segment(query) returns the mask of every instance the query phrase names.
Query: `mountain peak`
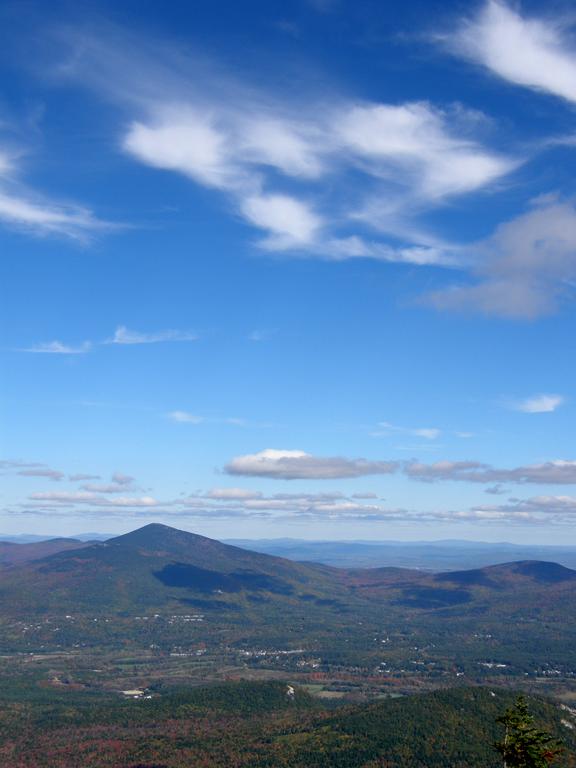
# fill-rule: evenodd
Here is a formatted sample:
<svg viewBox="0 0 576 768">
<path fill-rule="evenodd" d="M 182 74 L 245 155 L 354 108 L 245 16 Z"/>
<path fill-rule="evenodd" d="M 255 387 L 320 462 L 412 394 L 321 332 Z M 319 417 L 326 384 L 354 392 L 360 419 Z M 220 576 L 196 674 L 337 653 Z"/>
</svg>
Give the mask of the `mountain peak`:
<svg viewBox="0 0 576 768">
<path fill-rule="evenodd" d="M 214 540 L 208 538 L 197 534 L 185 531 L 159 523 L 150 523 L 137 529 L 108 540 L 106 544 L 117 544 L 141 546 L 157 546 L 162 547 L 168 544 L 181 543 L 185 543 L 189 544 L 202 542 L 213 542 Z"/>
</svg>

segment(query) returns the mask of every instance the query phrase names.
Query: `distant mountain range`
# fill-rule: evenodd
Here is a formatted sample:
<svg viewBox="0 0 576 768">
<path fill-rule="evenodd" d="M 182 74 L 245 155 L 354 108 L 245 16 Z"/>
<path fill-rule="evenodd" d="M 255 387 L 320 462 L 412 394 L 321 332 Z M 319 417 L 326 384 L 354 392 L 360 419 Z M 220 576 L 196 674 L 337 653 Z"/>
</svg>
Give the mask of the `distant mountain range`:
<svg viewBox="0 0 576 768">
<path fill-rule="evenodd" d="M 533 602 L 547 593 L 548 605 L 562 599 L 570 604 L 576 580 L 576 571 L 557 563 L 542 561 L 518 561 L 475 569 L 437 573 L 394 567 L 363 569 L 344 569 L 311 562 L 299 562 L 242 548 L 159 524 L 151 524 L 130 533 L 97 543 L 58 539 L 32 544 L 0 544 L 0 597 L 19 614 L 28 611 L 47 613 L 67 607 L 71 610 L 133 611 L 147 609 L 177 609 L 185 605 L 220 609 L 243 608 L 281 603 L 286 608 L 313 604 L 318 607 L 384 605 L 418 609 L 432 609 L 483 603 L 502 604 L 511 592 L 517 600 Z M 18 592 L 19 600 L 11 599 Z"/>
<path fill-rule="evenodd" d="M 201 622 L 193 636 L 210 642 L 249 643 L 336 649 L 349 658 L 374 657 L 383 631 L 399 636 L 397 659 L 415 657 L 410 645 L 430 649 L 416 663 L 426 665 L 460 656 L 474 664 L 502 660 L 501 666 L 533 669 L 544 664 L 576 669 L 576 650 L 572 641 L 576 628 L 576 570 L 548 561 L 526 560 L 470 569 L 436 573 L 397 567 L 343 569 L 317 563 L 300 562 L 252 551 L 158 524 L 153 524 L 103 542 L 90 543 L 62 540 L 26 545 L 4 545 L 5 561 L 0 570 L 0 647 L 33 647 L 33 637 L 44 648 L 51 644 L 142 642 L 170 648 L 192 636 L 168 622 L 154 636 L 141 630 L 140 616 L 198 614 Z M 74 620 L 52 630 L 51 620 L 60 622 L 65 614 Z M 13 547 L 22 548 L 23 556 L 6 555 Z M 104 616 L 110 625 L 93 624 Z M 31 630 L 29 621 L 43 620 Z"/>
<path fill-rule="evenodd" d="M 12 565 L 40 559 L 49 555 L 64 551 L 73 550 L 77 550 L 90 545 L 92 542 L 84 542 L 76 539 L 64 538 L 55 538 L 29 543 L 20 543 L 0 541 L 0 566 Z"/>
<path fill-rule="evenodd" d="M 576 568 L 576 546 L 518 545 L 504 542 L 494 543 L 454 540 L 410 542 L 396 541 L 367 542 L 363 541 L 309 541 L 293 539 L 272 539 L 268 540 L 227 540 L 226 543 L 265 553 L 300 561 L 316 562 L 343 568 L 369 568 L 387 566 L 422 569 L 435 571 L 481 567 L 518 560 L 544 560 L 557 562 L 567 567 Z"/>
<path fill-rule="evenodd" d="M 520 560 L 540 560 L 556 562 L 570 568 L 576 569 L 576 546 L 572 546 L 478 542 L 466 540 L 407 541 L 312 541 L 283 538 L 279 539 L 227 539 L 223 543 L 261 553 L 303 562 L 314 562 L 341 568 L 375 568 L 389 566 L 434 571 L 461 570 L 468 568 L 477 568 Z M 10 561 L 11 557 L 5 543 L 24 544 L 49 544 L 50 552 L 40 547 L 16 554 L 17 550 L 12 547 L 12 555 L 22 560 L 40 557 L 59 550 L 71 548 L 78 542 L 93 543 L 117 538 L 113 534 L 93 533 L 82 533 L 71 538 L 43 536 L 30 534 L 10 535 L 0 534 L 0 565 Z"/>
</svg>

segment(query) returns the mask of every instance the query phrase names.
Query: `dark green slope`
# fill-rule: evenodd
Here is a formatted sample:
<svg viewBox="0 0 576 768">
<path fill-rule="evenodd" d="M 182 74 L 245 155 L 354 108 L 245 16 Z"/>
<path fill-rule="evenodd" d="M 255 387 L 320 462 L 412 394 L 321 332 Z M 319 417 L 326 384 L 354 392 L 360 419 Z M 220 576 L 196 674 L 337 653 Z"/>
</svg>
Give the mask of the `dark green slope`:
<svg viewBox="0 0 576 768">
<path fill-rule="evenodd" d="M 120 701 L 74 693 L 55 695 L 48 702 L 39 691 L 37 700 L 29 699 L 25 707 L 0 699 L 0 754 L 12 768 L 81 768 L 190 768 L 348 768 L 500 768 L 501 761 L 491 745 L 503 735 L 495 719 L 515 701 L 515 693 L 498 689 L 462 688 L 325 711 L 305 693 L 283 682 L 254 683 L 241 682 L 203 688 L 168 691 L 147 701 Z M 528 704 L 539 728 L 545 729 L 564 742 L 566 749 L 556 768 L 576 767 L 575 715 L 571 711 L 545 699 L 528 697 Z"/>
<path fill-rule="evenodd" d="M 478 613 L 479 608 L 495 606 L 508 610 L 541 608 L 545 611 L 555 611 L 561 606 L 570 611 L 576 609 L 576 571 L 555 563 L 538 561 L 520 561 L 464 571 L 456 571 L 434 574 L 399 568 L 383 568 L 348 571 L 347 581 L 356 594 L 365 598 L 411 609 L 430 611 L 448 609 L 461 615 Z"/>
<path fill-rule="evenodd" d="M 310 563 L 298 563 L 269 555 L 249 551 L 163 525 L 151 524 L 125 535 L 30 562 L 0 569 L 0 608 L 4 619 L 66 614 L 134 616 L 141 613 L 198 610 L 233 614 L 238 621 L 264 623 L 281 630 L 296 615 L 326 626 L 362 626 L 353 619 L 387 620 L 408 623 L 421 620 L 439 626 L 437 619 L 485 624 L 488 617 L 499 621 L 511 618 L 561 621 L 556 634 L 576 625 L 576 572 L 554 563 L 527 561 L 465 571 L 434 574 L 399 568 L 384 568 L 348 571 Z M 462 631 L 474 631 L 478 628 L 462 624 Z"/>
<path fill-rule="evenodd" d="M 198 599 L 200 605 L 205 605 L 207 595 L 214 603 L 237 604 L 250 596 L 271 596 L 279 600 L 295 600 L 306 594 L 319 599 L 340 590 L 330 567 L 300 564 L 222 544 L 214 540 L 161 525 L 151 524 L 131 533 L 73 551 L 62 552 L 19 567 L 9 568 L 0 572 L 0 601 L 6 614 L 40 613 L 82 611 L 132 613 L 136 611 L 184 607 Z"/>
<path fill-rule="evenodd" d="M 502 762 L 491 746 L 502 734 L 495 718 L 514 703 L 515 694 L 497 689 L 466 688 L 441 691 L 429 694 L 414 696 L 346 710 L 323 722 L 321 727 L 306 729 L 284 739 L 282 765 L 298 768 L 385 768 L 497 768 Z M 552 702 L 529 697 L 529 707 L 539 726 L 547 729 L 566 744 L 567 749 L 558 765 L 569 768 L 576 765 L 576 740 L 573 728 L 576 724 L 574 715 Z"/>
<path fill-rule="evenodd" d="M 86 543 L 79 540 L 67 538 L 56 538 L 38 542 L 28 543 L 0 542 L 0 567 L 37 560 L 62 551 L 73 550 L 79 549 L 90 545 L 90 542 Z"/>
</svg>

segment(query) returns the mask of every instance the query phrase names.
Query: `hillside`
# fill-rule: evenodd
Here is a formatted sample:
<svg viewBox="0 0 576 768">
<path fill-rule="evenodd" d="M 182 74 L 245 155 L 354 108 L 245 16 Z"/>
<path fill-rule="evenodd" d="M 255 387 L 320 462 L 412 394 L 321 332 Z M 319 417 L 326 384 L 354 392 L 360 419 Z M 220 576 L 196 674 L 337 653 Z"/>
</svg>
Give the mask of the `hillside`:
<svg viewBox="0 0 576 768">
<path fill-rule="evenodd" d="M 210 597 L 214 606 L 223 608 L 251 595 L 273 595 L 279 599 L 305 593 L 314 598 L 334 590 L 337 583 L 329 567 L 294 563 L 290 561 L 237 548 L 205 537 L 157 524 L 150 524 L 133 532 L 105 541 L 62 552 L 0 572 L 0 597 L 20 615 L 30 611 L 46 613 L 57 610 L 78 611 L 132 612 L 157 608 L 193 606 L 195 596 L 199 607 L 206 607 L 206 596 Z M 13 590 L 18 590 L 18 601 L 11 599 Z"/>
<path fill-rule="evenodd" d="M 24 560 L 0 571 L 0 596 L 20 614 L 28 612 L 48 613 L 66 606 L 67 611 L 129 612 L 187 606 L 217 609 L 254 607 L 259 602 L 278 603 L 286 606 L 309 603 L 316 606 L 381 607 L 426 610 L 459 607 L 464 614 L 468 607 L 476 609 L 479 603 L 505 605 L 511 592 L 520 606 L 546 592 L 548 608 L 559 600 L 571 600 L 576 572 L 555 563 L 532 561 L 501 564 L 480 569 L 432 574 L 411 569 L 391 568 L 345 570 L 311 563 L 299 563 L 221 543 L 209 538 L 157 524 L 150 524 L 132 532 L 101 542 L 86 544 L 57 540 L 51 545 L 62 550 L 39 558 L 33 556 L 52 544 L 6 545 L 7 549 L 25 547 Z M 11 599 L 11 592 L 17 588 L 19 593 L 18 603 Z"/>
<path fill-rule="evenodd" d="M 37 542 L 17 543 L 4 541 L 0 541 L 0 567 L 19 563 L 23 563 L 43 558 L 56 553 L 73 550 L 77 550 L 91 545 L 92 543 L 69 538 L 55 538 Z"/>
<path fill-rule="evenodd" d="M 5 701 L 0 715 L 1 759 L 13 768 L 102 768 L 111 767 L 182 768 L 194 765 L 204 768 L 442 768 L 497 768 L 500 764 L 491 744 L 502 735 L 495 718 L 514 701 L 515 693 L 481 688 L 461 688 L 332 710 L 323 708 L 305 692 L 282 681 L 270 683 L 241 683 L 168 692 L 150 691 L 151 699 L 132 702 L 71 693 L 53 695 L 50 701 L 28 695 L 25 708 Z M 540 698 L 529 697 L 529 707 L 539 725 L 563 740 L 567 749 L 558 765 L 567 768 L 576 766 L 576 740 L 573 728 L 576 719 L 572 711 Z"/>
<path fill-rule="evenodd" d="M 576 572 L 554 563 L 526 561 L 438 574 L 398 568 L 346 570 L 288 560 L 243 549 L 161 525 L 152 524 L 113 539 L 0 569 L 0 650 L 11 652 L 84 648 L 155 648 L 163 653 L 192 654 L 200 647 L 210 647 L 222 666 L 230 655 L 247 649 L 251 664 L 257 665 L 261 648 L 280 649 L 273 664 L 282 669 L 300 668 L 310 671 L 352 670 L 365 676 L 383 673 L 409 680 L 414 674 L 431 681 L 466 673 L 473 680 L 488 674 L 570 676 L 576 671 L 576 589 Z"/>
</svg>

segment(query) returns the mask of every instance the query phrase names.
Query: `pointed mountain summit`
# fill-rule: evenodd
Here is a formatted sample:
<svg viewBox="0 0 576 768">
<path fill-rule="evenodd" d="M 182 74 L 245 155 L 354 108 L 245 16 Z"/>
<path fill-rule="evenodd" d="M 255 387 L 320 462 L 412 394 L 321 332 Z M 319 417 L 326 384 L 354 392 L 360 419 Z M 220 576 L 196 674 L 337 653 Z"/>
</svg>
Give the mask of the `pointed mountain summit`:
<svg viewBox="0 0 576 768">
<path fill-rule="evenodd" d="M 293 599 L 300 593 L 310 594 L 312 598 L 325 598 L 340 586 L 334 576 L 335 570 L 325 566 L 298 563 L 220 543 L 215 540 L 160 524 L 153 523 L 131 532 L 72 551 L 61 552 L 0 573 L 0 600 L 21 585 L 26 585 L 21 602 L 15 606 L 19 612 L 29 610 L 47 612 L 63 606 L 69 611 L 75 608 L 116 611 L 163 610 L 169 606 L 173 609 L 197 599 L 205 600 L 206 595 L 216 596 L 224 608 L 244 601 L 249 595 L 279 599 Z"/>
</svg>

